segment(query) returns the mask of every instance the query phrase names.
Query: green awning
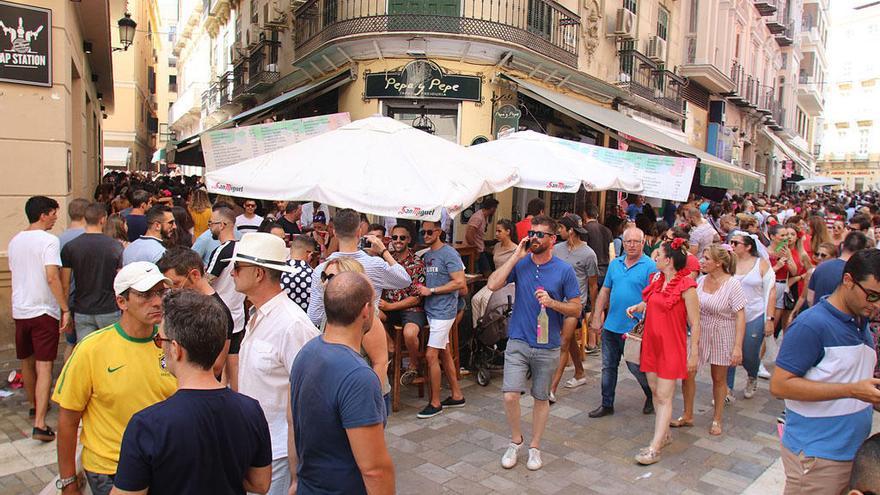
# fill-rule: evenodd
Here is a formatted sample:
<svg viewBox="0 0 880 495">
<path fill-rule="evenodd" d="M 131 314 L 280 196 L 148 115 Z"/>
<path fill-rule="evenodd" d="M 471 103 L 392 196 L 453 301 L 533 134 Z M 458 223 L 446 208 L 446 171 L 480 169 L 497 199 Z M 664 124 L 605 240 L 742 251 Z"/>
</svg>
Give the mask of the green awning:
<svg viewBox="0 0 880 495">
<path fill-rule="evenodd" d="M 700 185 L 744 192 L 750 192 L 755 193 L 763 190 L 761 179 L 730 170 L 727 168 L 718 167 L 706 162 L 700 162 Z"/>
<path fill-rule="evenodd" d="M 166 157 L 167 150 L 165 148 L 161 148 L 157 150 L 156 150 L 152 156 L 151 163 L 155 163 L 159 161 L 164 160 Z"/>
</svg>

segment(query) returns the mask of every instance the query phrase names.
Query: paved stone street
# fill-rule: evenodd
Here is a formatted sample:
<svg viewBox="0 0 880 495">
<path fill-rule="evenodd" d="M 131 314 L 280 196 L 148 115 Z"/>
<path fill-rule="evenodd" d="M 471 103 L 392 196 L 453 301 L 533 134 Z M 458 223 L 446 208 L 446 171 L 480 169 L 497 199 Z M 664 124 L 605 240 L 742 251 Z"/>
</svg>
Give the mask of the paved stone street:
<svg viewBox="0 0 880 495">
<path fill-rule="evenodd" d="M 664 451 L 662 462 L 648 467 L 637 466 L 632 459 L 638 449 L 647 445 L 653 431 L 653 416 L 642 416 L 643 394 L 625 367 L 621 366 L 615 416 L 598 419 L 588 419 L 587 412 L 599 404 L 599 356 L 587 357 L 589 383 L 575 390 L 560 389 L 559 402 L 553 406 L 543 446 L 544 469 L 533 473 L 525 468 L 525 456 L 512 471 L 500 467 L 500 457 L 509 442 L 500 391 L 501 374 L 495 374 L 489 387 L 478 387 L 470 376 L 463 378 L 467 407 L 448 411 L 430 420 L 417 420 L 414 415 L 424 404 L 414 387 L 403 391 L 402 410 L 389 419 L 386 437 L 396 466 L 398 492 L 404 494 L 458 493 L 469 494 L 496 493 L 584 493 L 731 494 L 745 492 L 778 458 L 778 439 L 775 417 L 782 409 L 782 402 L 769 397 L 766 381 L 761 380 L 759 393 L 751 401 L 740 398 L 725 412 L 725 435 L 712 438 L 707 431 L 711 418 L 709 377 L 703 373 L 699 378 L 696 427 L 674 430 L 674 443 Z M 42 444 L 29 438 L 31 427 L 22 389 L 0 401 L 0 494 L 36 493 L 56 475 L 55 444 Z M 524 424 L 527 440 L 530 431 L 531 399 L 525 395 L 522 401 Z M 0 354 L 0 373 L 16 365 L 10 352 Z M 780 493 L 758 482 L 751 493 Z M 49 422 L 54 427 L 57 423 L 57 409 L 50 411 Z M 681 412 L 681 396 L 676 399 L 675 415 Z M 738 388 L 744 384 L 743 377 L 738 377 Z"/>
</svg>

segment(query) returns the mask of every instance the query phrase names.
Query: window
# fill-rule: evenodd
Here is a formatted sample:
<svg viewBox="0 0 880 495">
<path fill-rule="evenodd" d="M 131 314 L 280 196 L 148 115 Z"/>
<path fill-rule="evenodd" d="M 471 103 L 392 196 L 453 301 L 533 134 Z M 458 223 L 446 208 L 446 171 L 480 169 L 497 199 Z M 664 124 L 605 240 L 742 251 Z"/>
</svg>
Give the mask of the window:
<svg viewBox="0 0 880 495">
<path fill-rule="evenodd" d="M 623 0 L 623 8 L 624 8 L 628 10 L 634 14 L 637 14 L 637 0 Z"/>
<path fill-rule="evenodd" d="M 540 34 L 545 38 L 549 39 L 551 33 L 552 15 L 552 11 L 549 4 L 538 0 L 529 0 L 528 5 L 527 19 L 529 32 Z"/>
<path fill-rule="evenodd" d="M 859 144 L 858 153 L 863 155 L 868 153 L 868 147 L 869 141 L 870 129 L 859 129 Z"/>
<path fill-rule="evenodd" d="M 258 24 L 259 22 L 259 17 L 256 0 L 252 0 L 250 1 L 250 5 L 251 23 L 254 24 Z"/>
<path fill-rule="evenodd" d="M 669 19 L 669 13 L 664 7 L 659 7 L 658 13 L 657 30 L 657 36 L 662 39 L 667 40 L 668 33 Z"/>
<path fill-rule="evenodd" d="M 696 33 L 698 28 L 698 8 L 699 0 L 691 0 L 690 8 L 689 31 L 691 33 Z"/>
<path fill-rule="evenodd" d="M 271 34 L 271 39 L 272 43 L 270 48 L 269 59 L 269 64 L 278 64 L 278 56 L 279 48 L 280 44 L 278 38 L 278 32 L 273 30 Z"/>
</svg>

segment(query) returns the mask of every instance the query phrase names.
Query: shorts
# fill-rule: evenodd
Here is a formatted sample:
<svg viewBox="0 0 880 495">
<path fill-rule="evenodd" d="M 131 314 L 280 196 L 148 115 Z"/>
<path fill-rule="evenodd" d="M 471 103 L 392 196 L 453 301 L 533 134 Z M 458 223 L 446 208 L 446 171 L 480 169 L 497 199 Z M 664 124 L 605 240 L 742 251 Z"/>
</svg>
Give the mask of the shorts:
<svg viewBox="0 0 880 495">
<path fill-rule="evenodd" d="M 44 314 L 34 318 L 24 319 L 15 319 L 15 333 L 16 355 L 18 359 L 26 359 L 33 356 L 37 361 L 54 361 L 57 357 L 60 331 L 59 326 L 59 320 L 47 314 Z"/>
<path fill-rule="evenodd" d="M 776 298 L 775 305 L 776 309 L 784 309 L 784 296 L 787 290 L 787 284 L 784 280 L 775 282 L 776 292 Z"/>
<path fill-rule="evenodd" d="M 416 311 L 402 310 L 400 311 L 394 311 L 387 313 L 387 323 L 393 326 L 398 326 L 403 327 L 411 323 L 416 325 L 420 328 L 428 328 L 428 321 L 423 311 Z"/>
<path fill-rule="evenodd" d="M 86 336 L 95 331 L 112 325 L 118 321 L 121 315 L 119 311 L 110 313 L 89 315 L 77 313 L 74 314 L 75 338 L 73 343 L 68 337 L 68 342 L 73 344 L 83 340 Z"/>
<path fill-rule="evenodd" d="M 560 357 L 559 348 L 549 349 L 533 348 L 526 342 L 520 340 L 510 339 L 507 344 L 504 357 L 504 369 L 502 391 L 522 393 L 526 391 L 527 383 L 527 374 L 531 370 L 531 395 L 536 400 L 545 401 L 549 399 L 550 386 L 553 376 L 557 369 Z"/>
<path fill-rule="evenodd" d="M 429 328 L 429 336 L 427 344 L 427 347 L 438 349 L 445 349 L 449 341 L 449 337 L 450 331 L 454 323 L 455 319 L 446 320 L 434 319 L 428 318 Z"/>
<path fill-rule="evenodd" d="M 233 333 L 230 343 L 229 354 L 232 355 L 238 355 L 239 353 L 242 341 L 245 335 L 246 330 L 244 329 L 239 332 Z"/>
</svg>

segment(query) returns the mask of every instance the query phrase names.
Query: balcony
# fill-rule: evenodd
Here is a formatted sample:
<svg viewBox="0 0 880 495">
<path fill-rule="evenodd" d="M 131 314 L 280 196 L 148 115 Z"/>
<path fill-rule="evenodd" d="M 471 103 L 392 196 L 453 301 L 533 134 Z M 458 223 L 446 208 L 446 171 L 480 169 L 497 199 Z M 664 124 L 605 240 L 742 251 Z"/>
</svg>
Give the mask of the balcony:
<svg viewBox="0 0 880 495">
<path fill-rule="evenodd" d="M 817 82 L 814 77 L 802 73 L 799 77 L 799 83 L 797 89 L 797 94 L 798 102 L 804 110 L 812 116 L 816 116 L 821 115 L 824 107 L 824 102 L 823 89 L 820 82 Z"/>
<path fill-rule="evenodd" d="M 248 90 L 247 77 L 248 75 L 247 58 L 241 58 L 234 62 L 232 74 L 232 101 L 236 104 L 253 95 Z"/>
<path fill-rule="evenodd" d="M 208 86 L 204 83 L 193 83 L 182 92 L 178 94 L 177 102 L 176 100 L 169 110 L 168 119 L 169 125 L 173 128 L 187 125 L 193 121 L 199 121 L 202 106 L 202 102 L 201 98 Z"/>
<path fill-rule="evenodd" d="M 754 4 L 756 8 L 761 16 L 769 16 L 774 14 L 777 10 L 776 0 L 754 0 Z"/>
<path fill-rule="evenodd" d="M 768 117 L 765 123 L 769 128 L 775 131 L 781 131 L 784 129 L 785 121 L 785 109 L 783 108 L 777 104 Z"/>
<path fill-rule="evenodd" d="M 202 103 L 201 113 L 203 120 L 219 108 L 219 83 L 215 80 L 210 83 L 207 90 L 202 93 L 201 99 Z"/>
<path fill-rule="evenodd" d="M 772 87 L 764 86 L 758 86 L 758 100 L 756 106 L 757 112 L 765 116 L 771 116 L 776 111 L 778 104 L 774 96 L 774 90 Z"/>
<path fill-rule="evenodd" d="M 682 114 L 682 100 L 680 92 L 681 88 L 687 82 L 682 77 L 670 71 L 664 69 L 648 57 L 634 49 L 624 49 L 619 51 L 620 61 L 620 74 L 617 86 L 627 90 L 631 93 L 679 114 Z"/>
<path fill-rule="evenodd" d="M 729 92 L 724 94 L 729 101 L 740 107 L 751 108 L 757 108 L 760 102 L 762 86 L 759 80 L 750 75 L 746 74 L 744 68 L 738 63 L 734 61 L 731 68 L 731 74 L 730 78 L 734 84 L 733 89 Z"/>
<path fill-rule="evenodd" d="M 219 107 L 224 108 L 233 103 L 232 97 L 234 92 L 234 75 L 232 71 L 228 71 L 218 77 L 217 83 L 219 92 L 218 97 Z"/>
<path fill-rule="evenodd" d="M 485 38 L 530 50 L 572 67 L 577 67 L 580 25 L 580 16 L 552 0 L 459 0 L 453 3 L 433 4 L 413 2 L 395 3 L 378 0 L 309 0 L 295 12 L 295 38 L 297 58 L 302 58 L 328 43 L 339 38 L 409 32 L 432 33 L 463 38 L 470 42 Z"/>
<path fill-rule="evenodd" d="M 784 47 L 792 45 L 794 41 L 794 20 L 787 20 L 784 24 L 784 29 L 777 33 L 774 33 L 777 44 L 781 47 Z"/>
<path fill-rule="evenodd" d="M 687 52 L 686 62 L 679 67 L 679 74 L 703 86 L 711 92 L 722 94 L 732 92 L 734 85 L 730 78 L 725 74 L 724 70 L 711 63 L 706 63 L 697 60 L 697 48 L 698 38 L 694 35 L 690 35 L 686 40 Z"/>
<path fill-rule="evenodd" d="M 247 91 L 253 94 L 257 94 L 266 90 L 272 86 L 280 77 L 278 69 L 278 53 L 280 46 L 280 42 L 262 39 L 251 49 L 248 58 L 248 86 Z"/>
</svg>

